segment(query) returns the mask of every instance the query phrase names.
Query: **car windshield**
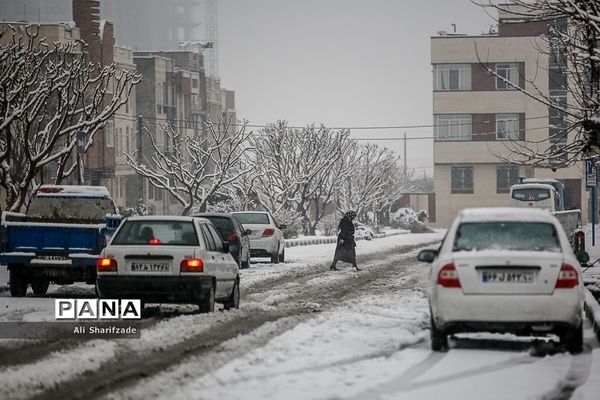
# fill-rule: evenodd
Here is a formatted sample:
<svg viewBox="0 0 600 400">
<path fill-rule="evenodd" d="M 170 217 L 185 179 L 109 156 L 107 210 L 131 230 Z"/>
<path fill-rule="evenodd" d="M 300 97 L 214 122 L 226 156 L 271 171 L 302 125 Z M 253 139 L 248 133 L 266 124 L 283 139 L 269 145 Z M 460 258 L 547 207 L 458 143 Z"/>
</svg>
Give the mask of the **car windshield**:
<svg viewBox="0 0 600 400">
<path fill-rule="evenodd" d="M 243 224 L 269 224 L 269 219 L 267 213 L 236 213 L 235 215 L 238 220 Z"/>
<path fill-rule="evenodd" d="M 528 222 L 497 222 L 476 222 L 462 223 L 458 228 L 455 238 L 453 251 L 503 250 L 548 251 L 555 252 L 561 252 L 559 240 L 554 226 L 550 223 Z"/>
<path fill-rule="evenodd" d="M 198 238 L 193 223 L 189 221 L 139 220 L 137 221 L 125 221 L 122 226 L 115 235 L 111 245 L 168 245 L 195 246 L 199 245 Z"/>
<path fill-rule="evenodd" d="M 79 221 L 86 222 L 101 222 L 102 218 L 108 214 L 114 214 L 115 210 L 111 199 L 107 198 L 81 197 L 51 196 L 40 196 L 32 198 L 27 210 L 27 215 L 29 219 L 36 219 L 43 220 L 50 219 L 57 222 L 61 221 L 70 222 L 75 222 Z"/>
</svg>

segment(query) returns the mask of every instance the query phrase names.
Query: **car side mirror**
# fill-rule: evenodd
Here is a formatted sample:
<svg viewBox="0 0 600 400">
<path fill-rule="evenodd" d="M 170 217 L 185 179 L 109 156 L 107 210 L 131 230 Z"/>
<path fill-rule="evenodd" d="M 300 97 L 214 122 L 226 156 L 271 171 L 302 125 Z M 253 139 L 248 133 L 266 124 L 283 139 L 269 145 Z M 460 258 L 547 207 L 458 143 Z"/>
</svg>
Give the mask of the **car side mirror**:
<svg viewBox="0 0 600 400">
<path fill-rule="evenodd" d="M 245 229 L 244 233 L 247 235 L 249 235 L 253 232 L 249 229 Z"/>
<path fill-rule="evenodd" d="M 424 249 L 418 253 L 417 259 L 420 261 L 424 262 L 431 263 L 434 261 L 438 254 L 438 251 L 434 249 Z"/>
<path fill-rule="evenodd" d="M 223 253 L 228 253 L 229 251 L 229 246 L 230 248 L 229 242 L 224 241 L 223 244 Z"/>
</svg>

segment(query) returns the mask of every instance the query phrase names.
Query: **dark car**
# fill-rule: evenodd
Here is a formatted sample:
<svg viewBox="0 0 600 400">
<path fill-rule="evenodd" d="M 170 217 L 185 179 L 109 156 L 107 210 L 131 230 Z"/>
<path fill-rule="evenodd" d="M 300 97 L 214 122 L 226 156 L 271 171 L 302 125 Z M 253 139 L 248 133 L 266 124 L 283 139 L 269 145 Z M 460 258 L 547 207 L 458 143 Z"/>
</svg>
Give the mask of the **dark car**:
<svg viewBox="0 0 600 400">
<path fill-rule="evenodd" d="M 223 241 L 229 243 L 229 250 L 241 269 L 248 268 L 250 263 L 250 248 L 249 231 L 245 229 L 242 225 L 232 214 L 220 213 L 195 213 L 193 217 L 202 217 L 210 220 L 217 229 Z"/>
</svg>

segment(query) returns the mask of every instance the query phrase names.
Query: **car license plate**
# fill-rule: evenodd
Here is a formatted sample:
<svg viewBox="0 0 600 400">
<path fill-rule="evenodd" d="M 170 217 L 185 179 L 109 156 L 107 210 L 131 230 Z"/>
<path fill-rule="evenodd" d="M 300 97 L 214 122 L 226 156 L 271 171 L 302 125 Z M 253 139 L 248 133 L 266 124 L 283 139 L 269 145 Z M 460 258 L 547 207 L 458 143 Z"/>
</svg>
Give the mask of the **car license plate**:
<svg viewBox="0 0 600 400">
<path fill-rule="evenodd" d="M 523 283 L 527 284 L 529 283 L 533 283 L 534 277 L 533 271 L 504 271 L 491 270 L 487 271 L 482 271 L 481 278 L 483 283 L 500 283 L 498 284 L 507 283 Z"/>
<path fill-rule="evenodd" d="M 135 272 L 168 272 L 170 269 L 169 264 L 165 263 L 137 263 L 133 262 L 131 265 L 131 270 Z"/>
</svg>

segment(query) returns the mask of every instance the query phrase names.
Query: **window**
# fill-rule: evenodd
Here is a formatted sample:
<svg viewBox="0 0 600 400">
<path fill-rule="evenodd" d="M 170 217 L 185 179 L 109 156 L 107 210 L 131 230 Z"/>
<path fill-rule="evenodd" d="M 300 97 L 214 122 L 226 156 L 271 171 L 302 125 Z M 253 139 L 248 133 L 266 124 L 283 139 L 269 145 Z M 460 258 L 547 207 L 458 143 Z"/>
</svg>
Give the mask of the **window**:
<svg viewBox="0 0 600 400">
<path fill-rule="evenodd" d="M 139 221 L 127 221 L 119 231 L 113 242 L 114 245 L 146 245 L 150 239 L 157 239 L 152 244 L 157 246 L 164 245 L 199 246 L 198 238 L 194 228 L 194 224 L 190 221 L 147 220 Z"/>
<path fill-rule="evenodd" d="M 215 244 L 216 250 L 216 251 L 220 252 L 224 252 L 223 242 L 222 241 L 220 236 L 217 231 L 213 227 L 209 225 L 205 225 L 210 232 L 211 235 Z"/>
<path fill-rule="evenodd" d="M 518 65 L 513 63 L 514 64 L 496 64 L 496 74 L 498 75 L 496 78 L 496 90 L 507 90 L 514 89 L 515 86 L 519 86 L 519 78 Z"/>
<path fill-rule="evenodd" d="M 496 138 L 499 140 L 519 140 L 519 114 L 496 114 Z"/>
<path fill-rule="evenodd" d="M 114 146 L 114 122 L 112 121 L 107 121 L 107 122 L 104 128 L 105 140 L 105 146 L 108 148 L 113 148 Z"/>
<path fill-rule="evenodd" d="M 473 193 L 473 167 L 451 167 L 451 193 Z"/>
<path fill-rule="evenodd" d="M 531 222 L 499 221 L 497 222 L 486 222 L 464 223 L 459 226 L 456 233 L 453 251 L 474 251 L 491 249 L 498 250 L 508 250 L 517 251 L 521 250 L 532 251 L 541 251 L 562 252 L 561 247 L 559 242 L 557 233 L 553 225 L 549 223 Z"/>
<path fill-rule="evenodd" d="M 447 115 L 437 115 L 437 140 L 471 140 L 471 130 L 472 128 L 471 115 L 453 114 Z"/>
<path fill-rule="evenodd" d="M 446 91 L 447 90 L 471 90 L 471 64 L 440 64 L 434 66 L 435 76 L 436 81 L 435 86 L 436 90 Z"/>
<path fill-rule="evenodd" d="M 511 165 L 496 166 L 497 185 L 497 193 L 508 193 L 512 185 L 518 183 L 519 179 L 519 167 Z"/>
<path fill-rule="evenodd" d="M 207 246 L 207 250 L 210 251 L 217 251 L 217 247 L 211 234 L 206 224 L 205 224 L 200 225 L 200 226 L 202 234 Z"/>
</svg>

